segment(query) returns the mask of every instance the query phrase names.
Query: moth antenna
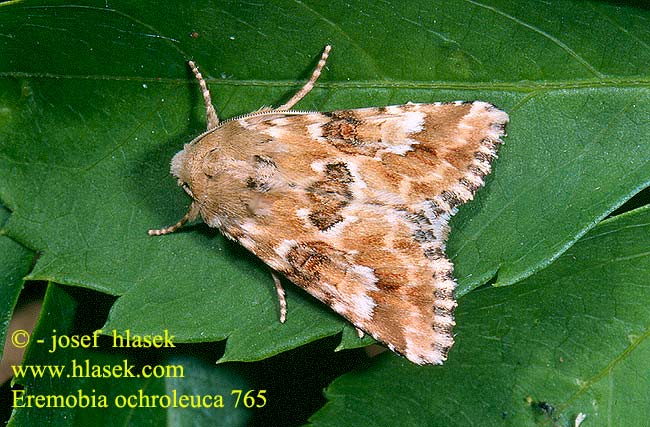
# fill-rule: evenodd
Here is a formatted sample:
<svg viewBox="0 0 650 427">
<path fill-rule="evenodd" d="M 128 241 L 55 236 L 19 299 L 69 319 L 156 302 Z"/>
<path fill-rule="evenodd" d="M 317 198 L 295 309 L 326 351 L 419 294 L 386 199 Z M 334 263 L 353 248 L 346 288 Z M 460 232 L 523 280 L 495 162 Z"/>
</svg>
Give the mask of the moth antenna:
<svg viewBox="0 0 650 427">
<path fill-rule="evenodd" d="M 285 292 L 282 286 L 280 279 L 274 271 L 271 271 L 271 274 L 274 281 L 279 302 L 280 306 L 280 322 L 283 323 L 286 321 L 287 304 L 286 301 Z"/>
<path fill-rule="evenodd" d="M 190 207 L 188 211 L 176 224 L 160 229 L 150 229 L 147 233 L 151 236 L 157 236 L 162 235 L 169 234 L 174 232 L 180 228 L 188 222 L 193 220 L 197 217 L 199 210 L 195 203 L 193 202 Z"/>
<path fill-rule="evenodd" d="M 323 68 L 326 65 L 327 59 L 331 50 L 331 45 L 326 45 L 320 59 L 313 72 L 310 78 L 304 86 L 286 103 L 276 109 L 276 111 L 289 110 L 312 90 L 316 81 L 319 77 Z"/>
<path fill-rule="evenodd" d="M 203 77 L 198 68 L 194 62 L 190 60 L 188 63 L 200 85 L 202 92 L 203 97 L 206 110 L 207 130 L 210 130 L 218 126 L 219 122 L 219 119 L 212 103 L 210 93 L 206 83 Z"/>
</svg>

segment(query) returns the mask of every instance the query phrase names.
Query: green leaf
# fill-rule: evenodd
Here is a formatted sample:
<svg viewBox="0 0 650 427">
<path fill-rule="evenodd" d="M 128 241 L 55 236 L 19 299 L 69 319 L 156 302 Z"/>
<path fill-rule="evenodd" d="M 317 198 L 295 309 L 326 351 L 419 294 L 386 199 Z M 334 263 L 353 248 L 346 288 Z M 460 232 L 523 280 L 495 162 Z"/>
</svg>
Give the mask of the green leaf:
<svg viewBox="0 0 650 427">
<path fill-rule="evenodd" d="M 386 354 L 366 369 L 341 376 L 326 391 L 329 403 L 310 419 L 313 426 L 363 425 L 371 418 L 374 425 L 485 426 L 510 425 L 514 426 L 553 425 L 571 426 L 579 412 L 588 415 L 584 425 L 626 425 L 644 425 L 648 418 L 650 378 L 644 375 L 650 356 L 650 251 L 650 206 L 603 222 L 592 230 L 548 268 L 511 287 L 479 290 L 461 298 L 457 313 L 457 343 L 444 366 L 422 368 L 392 354 Z"/>
<path fill-rule="evenodd" d="M 649 130 L 640 125 L 650 113 L 650 105 L 646 101 L 650 95 L 646 88 L 587 88 L 564 91 L 546 91 L 536 94 L 512 110 L 510 132 L 513 137 L 499 153 L 509 161 L 498 162 L 492 182 L 488 177 L 489 190 L 479 193 L 477 199 L 452 222 L 452 228 L 457 225 L 448 245 L 451 258 L 458 261 L 455 273 L 461 282 L 459 295 L 486 281 L 496 272 L 496 285 L 508 285 L 521 280 L 550 263 L 585 232 L 614 209 L 650 183 L 650 142 L 636 136 Z M 515 147 L 519 143 L 525 147 Z"/>
<path fill-rule="evenodd" d="M 4 343 L 12 314 L 17 301 L 23 286 L 23 278 L 29 271 L 34 255 L 31 251 L 6 236 L 0 234 L 0 342 Z M 9 216 L 9 211 L 0 204 L 0 225 L 4 224 Z M 4 350 L 4 345 L 0 349 L 0 360 Z"/>
<path fill-rule="evenodd" d="M 229 393 L 234 389 L 248 390 L 245 382 L 225 366 L 216 366 L 212 363 L 189 356 L 179 351 L 169 356 L 159 352 L 120 348 L 115 345 L 112 337 L 99 337 L 98 342 L 92 341 L 93 331 L 104 321 L 99 315 L 111 300 L 107 298 L 97 298 L 97 294 L 51 284 L 47 291 L 40 319 L 30 339 L 30 344 L 21 366 L 27 374 L 15 377 L 14 381 L 24 387 L 24 392 L 14 386 L 11 405 L 15 408 L 9 426 L 45 425 L 76 426 L 96 425 L 99 420 L 106 420 L 104 425 L 124 426 L 139 425 L 165 425 L 184 426 L 189 425 L 246 426 L 252 412 L 241 405 L 234 409 L 235 397 Z M 70 337 L 88 335 L 87 348 L 66 346 Z M 44 370 L 44 376 L 33 375 L 30 367 Z M 223 407 L 209 407 L 218 401 L 219 394 L 223 400 Z M 166 377 L 143 377 L 156 373 L 166 372 Z M 188 396 L 184 408 L 181 396 Z"/>
<path fill-rule="evenodd" d="M 307 77 L 325 43 L 334 47 L 321 83 L 298 108 L 326 110 L 405 103 L 478 98 L 495 103 L 512 115 L 509 135 L 484 189 L 453 220 L 448 252 L 455 262 L 460 296 L 495 277 L 497 284 L 512 284 L 547 266 L 592 226 L 650 182 L 649 103 L 647 10 L 597 1 L 559 1 L 540 8 L 537 2 L 420 1 L 403 4 L 292 2 L 252 3 L 200 1 L 165 7 L 151 1 L 113 5 L 89 0 L 75 3 L 32 1 L 4 3 L 0 22 L 0 199 L 13 210 L 6 231 L 12 238 L 42 253 L 30 277 L 83 287 L 119 296 L 106 326 L 143 333 L 169 329 L 181 340 L 192 342 L 228 339 L 224 360 L 256 360 L 343 330 L 345 321 L 288 284 L 289 321 L 279 325 L 277 302 L 269 274 L 263 264 L 204 226 L 189 227 L 175 235 L 152 238 L 145 231 L 178 220 L 189 203 L 167 171 L 170 157 L 205 127 L 198 87 L 186 68 L 185 61 L 194 57 L 207 77 L 220 116 L 227 118 L 286 100 Z M 343 348 L 359 344 L 346 333 Z"/>
</svg>

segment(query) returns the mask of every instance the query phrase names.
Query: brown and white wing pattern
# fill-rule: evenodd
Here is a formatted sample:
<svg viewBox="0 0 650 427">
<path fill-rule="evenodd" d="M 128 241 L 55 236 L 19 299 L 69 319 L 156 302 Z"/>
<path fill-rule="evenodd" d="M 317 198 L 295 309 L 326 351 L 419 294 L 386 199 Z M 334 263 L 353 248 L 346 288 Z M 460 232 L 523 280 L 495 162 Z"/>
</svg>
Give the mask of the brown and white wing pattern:
<svg viewBox="0 0 650 427">
<path fill-rule="evenodd" d="M 240 168 L 240 178 L 244 184 L 246 213 L 216 220 L 214 224 L 253 252 L 273 268 L 348 319 L 356 326 L 417 364 L 443 363 L 453 342 L 452 336 L 455 282 L 452 276 L 453 265 L 444 253 L 449 219 L 458 205 L 471 199 L 488 173 L 508 120 L 508 115 L 486 102 L 412 104 L 321 113 L 244 116 L 230 123 L 240 142 L 245 134 L 250 134 L 248 147 L 231 147 L 248 157 L 235 160 L 250 166 Z M 229 158 L 238 157 L 233 150 Z M 237 165 L 222 165 L 226 169 Z"/>
</svg>

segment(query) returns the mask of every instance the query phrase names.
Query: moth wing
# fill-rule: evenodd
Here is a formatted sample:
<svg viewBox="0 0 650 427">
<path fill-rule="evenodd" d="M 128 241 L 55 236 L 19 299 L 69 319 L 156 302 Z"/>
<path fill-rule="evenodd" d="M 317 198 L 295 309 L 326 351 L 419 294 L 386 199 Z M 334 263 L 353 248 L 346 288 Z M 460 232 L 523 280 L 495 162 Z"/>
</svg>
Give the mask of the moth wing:
<svg viewBox="0 0 650 427">
<path fill-rule="evenodd" d="M 289 238 L 279 241 L 273 253 L 259 255 L 268 263 L 298 285 L 348 319 L 356 326 L 388 345 L 391 350 L 399 352 L 415 363 L 440 363 L 446 359 L 446 353 L 453 343 L 451 331 L 454 324 L 452 312 L 456 305 L 453 295 L 455 284 L 451 275 L 453 266 L 442 254 L 442 241 L 433 238 L 426 242 L 429 257 L 423 250 L 423 241 L 414 240 L 413 235 L 416 231 L 410 213 L 385 207 L 361 205 L 349 208 L 346 213 L 348 224 L 330 232 L 321 232 L 302 238 Z"/>
<path fill-rule="evenodd" d="M 222 228 L 276 270 L 345 317 L 358 327 L 418 364 L 443 362 L 452 343 L 454 296 L 453 266 L 444 253 L 449 220 L 457 205 L 470 199 L 482 184 L 508 120 L 507 114 L 486 103 L 419 104 L 297 115 L 250 116 L 238 119 L 237 124 L 253 138 L 246 152 L 263 153 L 250 160 L 255 165 L 246 178 L 248 218 Z"/>
<path fill-rule="evenodd" d="M 395 205 L 427 200 L 440 196 L 444 199 L 441 208 L 449 210 L 473 197 L 473 193 L 483 184 L 483 179 L 490 171 L 490 164 L 505 133 L 508 115 L 487 102 L 459 102 L 449 103 L 421 104 L 411 103 L 404 105 L 274 117 L 255 116 L 238 120 L 243 126 L 261 136 L 259 148 L 268 153 L 294 183 L 306 185 L 314 178 L 314 172 L 322 172 L 323 164 L 339 159 L 349 164 L 363 191 L 363 195 L 370 201 Z"/>
</svg>

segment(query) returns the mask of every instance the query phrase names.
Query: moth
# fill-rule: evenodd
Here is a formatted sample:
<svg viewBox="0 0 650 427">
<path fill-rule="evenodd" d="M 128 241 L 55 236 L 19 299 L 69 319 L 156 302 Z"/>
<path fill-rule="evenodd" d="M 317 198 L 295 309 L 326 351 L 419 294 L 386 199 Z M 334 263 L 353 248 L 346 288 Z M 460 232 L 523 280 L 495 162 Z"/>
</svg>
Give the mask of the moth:
<svg viewBox="0 0 650 427">
<path fill-rule="evenodd" d="M 201 88 L 206 110 L 207 130 L 193 140 L 172 158 L 171 173 L 192 200 L 188 211 L 179 222 L 166 228 L 148 231 L 151 236 L 171 233 L 198 217 L 262 259 L 271 268 L 280 304 L 280 321 L 284 322 L 286 314 L 285 292 L 276 273 L 283 275 L 350 321 L 353 325 L 417 364 L 442 364 L 453 342 L 454 281 L 452 264 L 445 254 L 445 242 L 449 231 L 448 222 L 460 204 L 472 199 L 476 190 L 483 185 L 508 122 L 508 114 L 485 102 L 417 103 L 326 112 L 292 110 L 293 106 L 310 92 L 325 66 L 331 47 L 327 45 L 308 82 L 282 106 L 263 109 L 219 123 L 207 85 L 194 62 L 188 62 Z"/>
</svg>

